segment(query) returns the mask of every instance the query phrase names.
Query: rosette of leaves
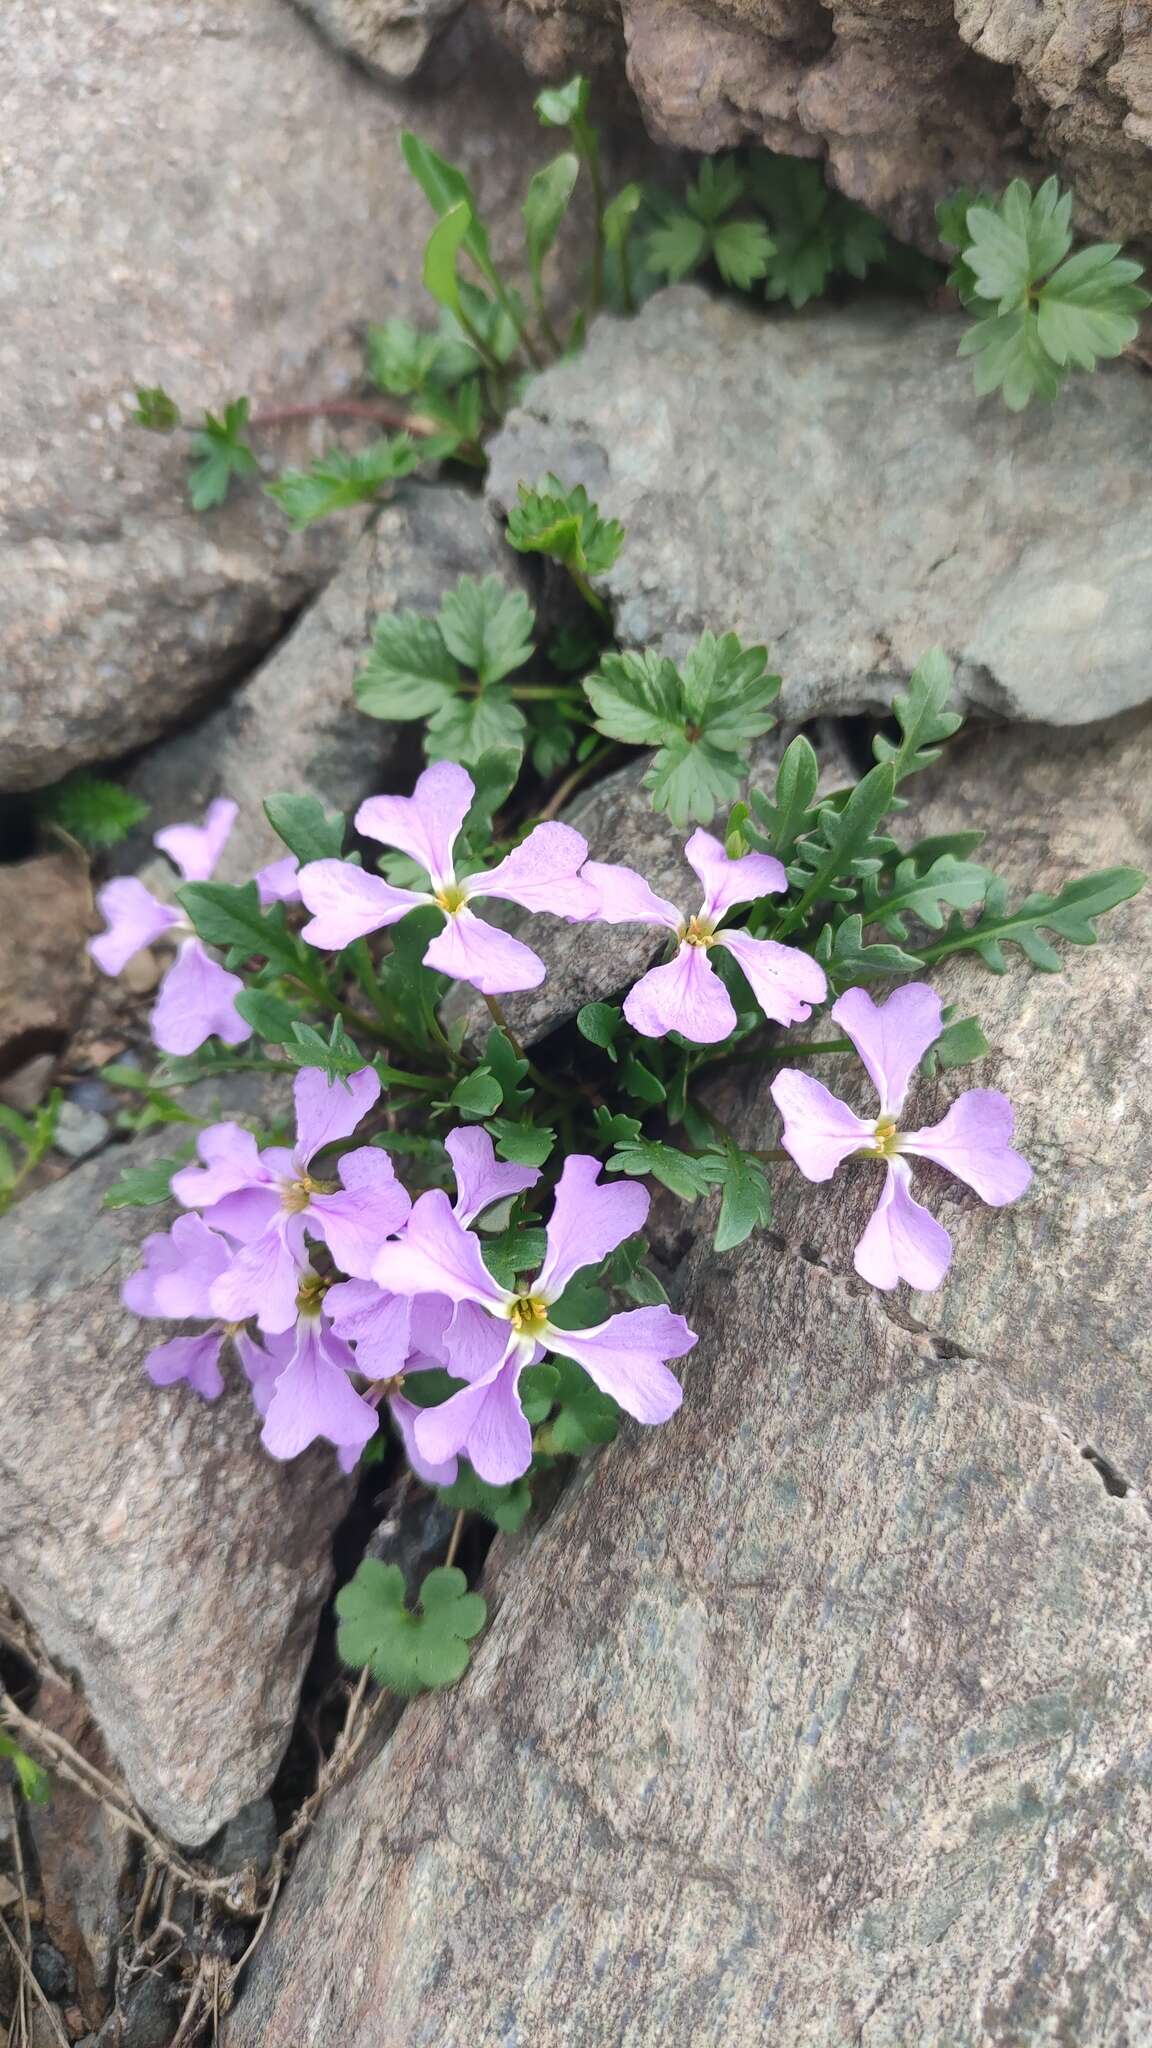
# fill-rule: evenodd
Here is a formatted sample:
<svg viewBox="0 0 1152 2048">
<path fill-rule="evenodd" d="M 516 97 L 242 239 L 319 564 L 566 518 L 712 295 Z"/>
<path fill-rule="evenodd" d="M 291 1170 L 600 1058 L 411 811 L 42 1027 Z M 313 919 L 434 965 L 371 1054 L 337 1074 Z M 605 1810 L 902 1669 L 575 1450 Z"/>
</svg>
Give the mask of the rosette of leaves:
<svg viewBox="0 0 1152 2048">
<path fill-rule="evenodd" d="M 780 690 L 780 678 L 767 672 L 765 647 L 744 648 L 736 635 L 705 633 L 679 669 L 670 659 L 650 651 L 607 654 L 583 686 L 596 714 L 596 729 L 609 738 L 632 745 L 653 747 L 657 750 L 643 780 L 655 809 L 666 813 L 675 825 L 708 824 L 718 808 L 734 802 L 746 773 L 749 742 L 772 728 L 776 720 L 768 709 Z"/>
<path fill-rule="evenodd" d="M 519 483 L 517 503 L 508 511 L 507 540 L 520 553 L 540 553 L 565 568 L 589 605 L 603 616 L 607 608 L 591 586 L 590 578 L 606 574 L 616 561 L 624 539 L 624 529 L 618 521 L 604 518 L 582 484 L 567 488 L 550 472 L 535 488 Z"/>
<path fill-rule="evenodd" d="M 785 299 L 797 310 L 826 291 L 830 281 L 843 275 L 862 280 L 871 268 L 887 259 L 891 244 L 883 226 L 861 207 L 829 188 L 815 162 L 758 152 L 750 159 L 746 173 L 747 189 L 769 218 L 772 245 L 762 274 L 766 297 L 773 302 Z"/>
<path fill-rule="evenodd" d="M 357 703 L 369 716 L 396 721 L 426 721 L 424 744 L 428 760 L 449 759 L 471 766 L 492 749 L 524 749 L 528 721 L 506 680 L 532 657 L 535 616 L 527 597 L 491 575 L 481 580 L 465 575 L 445 597 L 435 619 L 410 610 L 381 615 L 376 624 L 371 652 L 355 684 Z"/>
<path fill-rule="evenodd" d="M 936 209 L 941 240 L 959 252 L 949 280 L 977 322 L 961 340 L 959 354 L 973 358 L 975 387 L 981 396 L 999 389 L 1010 410 L 1023 410 L 1034 397 L 1053 400 L 1072 370 L 1094 370 L 1099 360 L 1118 357 L 1137 335 L 1139 314 L 1152 300 L 1138 282 L 1142 266 L 1121 254 L 1120 243 L 1093 244 L 1070 256 L 1073 238 L 1070 223 L 1072 196 L 1051 176 L 1033 194 L 1023 180 L 1014 180 L 999 201 L 962 191 Z"/>
<path fill-rule="evenodd" d="M 745 198 L 748 184 L 734 157 L 706 158 L 695 181 L 686 190 L 682 202 L 662 193 L 651 195 L 658 220 L 645 239 L 643 253 L 648 269 L 671 282 L 680 282 L 712 261 L 724 282 L 745 291 L 766 274 L 776 247 L 763 221 L 734 214 Z"/>
</svg>

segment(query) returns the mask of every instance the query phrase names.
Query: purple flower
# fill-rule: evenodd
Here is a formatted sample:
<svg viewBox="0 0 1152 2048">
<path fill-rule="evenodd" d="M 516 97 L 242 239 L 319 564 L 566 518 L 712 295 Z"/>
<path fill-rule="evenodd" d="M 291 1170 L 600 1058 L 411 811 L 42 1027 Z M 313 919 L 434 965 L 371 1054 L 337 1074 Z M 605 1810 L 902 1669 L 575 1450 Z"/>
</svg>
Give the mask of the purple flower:
<svg viewBox="0 0 1152 2048">
<path fill-rule="evenodd" d="M 938 1287 L 950 1263 L 952 1247 L 948 1232 L 913 1198 L 908 1157 L 924 1157 L 939 1164 L 972 1187 L 988 1205 L 1003 1206 L 1019 1198 L 1030 1184 L 1032 1168 L 1011 1146 L 1015 1116 L 1008 1099 L 997 1090 L 975 1089 L 960 1095 L 939 1124 L 922 1130 L 900 1132 L 897 1122 L 913 1071 L 942 1031 L 941 1000 L 928 985 L 911 982 L 877 1005 L 862 988 L 851 989 L 832 1007 L 831 1016 L 855 1046 L 879 1095 L 880 1115 L 872 1120 L 862 1119 L 810 1074 L 783 1068 L 770 1089 L 784 1120 L 783 1144 L 803 1174 L 812 1181 L 827 1181 L 848 1155 L 866 1155 L 886 1162 L 886 1178 L 877 1207 L 854 1252 L 855 1271 L 876 1287 L 888 1290 L 903 1280 L 922 1292 Z"/>
<path fill-rule="evenodd" d="M 310 1175 L 311 1160 L 326 1146 L 350 1136 L 380 1094 L 379 1077 L 368 1067 L 344 1081 L 330 1081 L 319 1069 L 305 1068 L 297 1075 L 294 1088 L 297 1123 L 297 1144 L 258 1151 L 253 1135 L 231 1122 L 212 1126 L 197 1139 L 201 1163 L 180 1169 L 172 1178 L 172 1192 L 186 1207 L 204 1209 L 206 1222 L 239 1240 L 241 1248 L 211 1287 L 212 1309 L 230 1322 L 255 1315 L 263 1331 L 274 1334 L 289 1329 L 296 1320 L 306 1235 L 323 1238 L 341 1270 L 366 1279 L 381 1242 L 404 1223 L 411 1205 L 386 1153 L 370 1145 L 344 1155 L 338 1166 L 339 1183 L 320 1183 Z"/>
<path fill-rule="evenodd" d="M 359 1367 L 349 1347 L 335 1335 L 306 1279 L 301 1289 L 294 1341 L 277 1343 L 276 1361 L 280 1368 L 272 1380 L 265 1378 L 254 1392 L 263 1404 L 264 1424 L 260 1440 L 273 1458 L 294 1458 L 318 1438 L 326 1439 L 340 1450 L 357 1456 L 378 1428 L 378 1411 L 355 1390 L 350 1377 Z"/>
<path fill-rule="evenodd" d="M 631 1415 L 646 1424 L 667 1420 L 681 1404 L 682 1391 L 666 1362 L 689 1351 L 697 1340 L 683 1319 L 662 1306 L 616 1314 L 592 1328 L 573 1332 L 555 1326 L 548 1313 L 578 1270 L 597 1263 L 645 1224 L 650 1198 L 638 1184 L 599 1186 L 600 1163 L 586 1155 L 572 1155 L 565 1161 L 547 1231 L 547 1252 L 538 1276 L 514 1292 L 498 1283 L 485 1266 L 477 1239 L 461 1222 L 441 1190 L 428 1191 L 414 1205 L 402 1243 L 383 1246 L 372 1270 L 377 1283 L 392 1294 L 442 1294 L 457 1306 L 444 1340 L 451 1372 L 469 1383 L 439 1407 L 418 1412 L 411 1427 L 420 1456 L 435 1465 L 465 1454 L 480 1477 L 494 1484 L 509 1482 L 529 1468 L 533 1435 L 518 1398 L 521 1371 L 550 1351 L 574 1360 Z"/>
<path fill-rule="evenodd" d="M 645 880 L 626 866 L 588 861 L 582 879 L 597 895 L 597 921 L 658 925 L 674 933 L 679 943 L 675 959 L 650 970 L 637 982 L 624 1002 L 624 1014 L 637 1033 L 656 1038 L 675 1030 L 697 1043 L 714 1044 L 728 1038 L 738 1021 L 730 996 L 708 957 L 712 947 L 723 947 L 736 960 L 766 1016 L 783 1025 L 805 1020 L 827 992 L 821 967 L 801 950 L 755 937 L 740 929 L 718 930 L 722 918 L 735 907 L 788 887 L 785 869 L 775 857 L 755 853 L 731 860 L 718 838 L 698 828 L 684 847 L 685 856 L 705 888 L 701 910 L 686 919 L 672 903 L 656 895 Z"/>
<path fill-rule="evenodd" d="M 430 876 L 430 890 L 399 888 L 347 862 L 331 859 L 310 863 L 299 871 L 300 895 L 313 916 L 301 935 L 317 947 L 336 949 L 396 922 L 417 907 L 433 905 L 444 913 L 444 925 L 424 954 L 424 965 L 493 995 L 536 987 L 545 977 L 545 964 L 523 943 L 476 916 L 469 904 L 485 895 L 577 920 L 589 916 L 591 900 L 579 877 L 588 846 L 580 834 L 555 821 L 537 826 L 517 848 L 489 872 L 457 877 L 452 853 L 476 791 L 471 777 L 457 764 L 440 761 L 421 773 L 411 797 L 375 797 L 361 804 L 355 818 L 356 830 L 406 854 Z"/>
<path fill-rule="evenodd" d="M 142 1246 L 144 1265 L 126 1279 L 121 1294 L 125 1306 L 138 1315 L 180 1320 L 212 1318 L 211 1291 L 214 1281 L 226 1270 L 233 1249 L 196 1215 L 179 1216 L 170 1233 L 151 1233 Z M 213 1322 L 211 1327 L 196 1334 L 176 1337 L 153 1349 L 145 1360 L 145 1370 L 156 1385 L 169 1385 L 183 1378 L 207 1400 L 215 1399 L 224 1389 L 219 1360 L 225 1337 L 231 1337 L 247 1376 L 256 1384 L 266 1355 L 248 1333 Z"/>
<path fill-rule="evenodd" d="M 210 957 L 180 910 L 161 902 L 135 877 L 110 880 L 97 894 L 97 904 L 106 920 L 106 929 L 89 942 L 89 952 L 104 973 L 118 975 L 133 956 L 162 937 L 184 936 L 178 955 L 164 979 L 151 1018 L 152 1035 L 159 1048 L 172 1055 L 189 1055 L 214 1034 L 230 1045 L 238 1045 L 251 1037 L 251 1029 L 235 1010 L 235 998 L 244 988 L 242 980 Z M 177 824 L 154 835 L 154 844 L 170 857 L 185 882 L 208 880 L 215 868 L 239 811 L 232 799 L 218 798 L 209 805 L 203 825 Z"/>
<path fill-rule="evenodd" d="M 266 908 L 276 902 L 294 903 L 300 901 L 299 874 L 299 861 L 295 855 L 288 854 L 258 870 L 255 875 L 260 904 Z"/>
</svg>

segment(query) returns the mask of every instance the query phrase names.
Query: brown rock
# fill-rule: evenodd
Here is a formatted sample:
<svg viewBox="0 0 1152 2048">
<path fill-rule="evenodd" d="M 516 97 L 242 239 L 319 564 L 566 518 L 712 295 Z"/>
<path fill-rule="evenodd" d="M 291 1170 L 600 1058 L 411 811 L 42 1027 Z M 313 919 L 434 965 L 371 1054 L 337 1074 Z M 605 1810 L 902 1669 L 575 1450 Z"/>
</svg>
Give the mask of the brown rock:
<svg viewBox="0 0 1152 2048">
<path fill-rule="evenodd" d="M 936 251 L 934 201 L 963 184 L 1001 187 L 1013 176 L 1042 164 L 1074 184 L 1082 227 L 1119 238 L 1147 237 L 1152 207 L 1152 38 L 1145 11 L 1122 0 L 1041 0 L 1025 9 L 1008 0 L 757 0 L 487 0 L 489 14 L 532 69 L 555 78 L 575 63 L 619 73 L 622 57 L 645 119 L 657 139 L 711 152 L 757 142 L 787 154 L 825 157 L 833 184 L 874 211 L 905 237 Z"/>
<path fill-rule="evenodd" d="M 14 0 L 0 11 L 6 246 L 0 376 L 0 789 L 45 785 L 74 764 L 116 756 L 169 728 L 250 666 L 341 558 L 363 521 L 354 513 L 293 536 L 281 511 L 250 480 L 210 515 L 192 513 L 185 485 L 187 437 L 149 435 L 129 423 L 135 383 L 164 385 L 191 418 L 243 391 L 256 409 L 345 391 L 361 371 L 352 324 L 393 314 L 429 318 L 420 269 L 432 213 L 399 159 L 398 136 L 410 124 L 472 175 L 502 259 L 521 248 L 520 206 L 530 169 L 556 151 L 532 112 L 530 87 L 509 60 L 470 36 L 456 80 L 438 98 L 397 101 L 329 47 L 286 0 L 146 0 L 111 11 L 91 0 L 55 13 L 37 0 Z M 338 429 L 269 430 L 258 446 L 284 464 L 310 459 Z"/>
<path fill-rule="evenodd" d="M 97 1158 L 31 1197 L 0 1224 L 0 1264 L 5 1336 L 0 1467 L 1 1582 L 29 1615 L 56 1661 L 76 1668 L 95 1718 L 138 1803 L 177 1840 L 199 1844 L 271 1783 L 290 1733 L 301 1679 L 331 1575 L 330 1542 L 350 1487 L 322 1449 L 286 1466 L 270 1459 L 258 1443 L 259 1424 L 237 1369 L 222 1399 L 208 1405 L 186 1386 L 158 1390 L 143 1376 L 143 1356 L 169 1327 L 139 1321 L 120 1306 L 119 1290 L 145 1235 L 170 1221 L 167 1209 L 103 1209 L 103 1193 L 128 1163 L 144 1163 L 175 1149 L 168 1131 Z M 221 1092 L 226 1114 L 253 1098 Z"/>
<path fill-rule="evenodd" d="M 350 2048 L 522 2038 L 572 2048 L 785 2042 L 804 2048 L 948 2042 L 950 2048 L 1012 2048 L 1049 2038 L 1136 2044 L 1152 2021 L 1152 1977 L 1143 1930 L 1152 1896 L 1146 1730 L 1152 1706 L 1152 1525 L 1134 1487 L 1122 1496 L 1083 1452 L 1086 1413 L 1100 1454 L 1136 1450 L 1137 1399 L 1113 1413 L 1120 1366 L 1139 1382 L 1131 1340 L 1152 1315 L 1146 1232 L 1132 1226 L 1133 1163 L 1152 1146 L 1146 1006 L 1131 991 L 1149 956 L 1147 912 L 1128 908 L 1095 953 L 1072 953 L 1063 980 L 1014 981 L 1016 1014 L 988 1075 L 951 1075 L 947 1092 L 1012 1069 L 1026 1144 L 1042 1168 L 1036 1193 L 1008 1216 L 954 1204 L 957 1270 L 931 1308 L 875 1295 L 817 1248 L 850 1243 L 847 1189 L 801 1188 L 783 1204 L 781 1229 L 720 1262 L 702 1245 L 687 1264 L 684 1307 L 702 1339 L 687 1366 L 685 1408 L 668 1428 L 630 1433 L 590 1470 L 501 1582 L 497 1613 L 461 1686 L 409 1708 L 393 1738 L 321 1816 L 226 2036 L 230 2048 L 330 2039 Z M 1129 859 L 1146 820 L 1148 726 L 1056 742 L 983 740 L 961 755 L 953 797 L 918 798 L 904 825 L 955 826 L 1013 800 L 995 850 L 1020 888 L 1076 862 Z M 993 1016 L 980 970 L 957 967 L 944 983 Z M 1106 1237 L 1093 1220 L 1115 1210 L 1127 1225 Z M 1073 1179 L 1066 1206 L 1053 1191 L 1061 1169 Z"/>
<path fill-rule="evenodd" d="M 45 1805 L 27 1807 L 28 1824 L 34 1841 L 39 1892 L 43 1906 L 43 1932 L 69 1964 L 87 2025 L 95 2029 L 105 2016 L 137 1846 L 134 1838 L 109 1809 L 76 1788 L 60 1773 L 53 1773 L 50 1800 Z M 36 1721 L 64 1739 L 90 1763 L 107 1774 L 114 1766 L 80 1695 L 46 1678 L 36 1694 Z"/>
<path fill-rule="evenodd" d="M 433 46 L 464 6 L 466 0 L 296 0 L 296 4 L 311 17 L 338 48 L 353 56 L 386 81 L 405 83 L 421 69 Z"/>
<path fill-rule="evenodd" d="M 0 1076 L 14 1073 L 33 1059 L 62 1050 L 82 1011 L 92 974 L 84 947 L 92 925 L 90 887 L 81 861 L 63 852 L 0 867 Z"/>
</svg>

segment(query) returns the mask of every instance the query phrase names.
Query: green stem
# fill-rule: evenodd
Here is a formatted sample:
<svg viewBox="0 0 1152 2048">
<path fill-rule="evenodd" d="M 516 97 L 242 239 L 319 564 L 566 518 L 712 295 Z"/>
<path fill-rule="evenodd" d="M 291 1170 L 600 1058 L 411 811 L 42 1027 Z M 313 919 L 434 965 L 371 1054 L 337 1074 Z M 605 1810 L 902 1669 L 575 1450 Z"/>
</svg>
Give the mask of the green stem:
<svg viewBox="0 0 1152 2048">
<path fill-rule="evenodd" d="M 604 762 L 618 751 L 615 742 L 610 742 L 595 750 L 584 762 L 570 772 L 560 783 L 538 815 L 538 822 L 545 822 L 555 817 L 572 795 Z"/>
<path fill-rule="evenodd" d="M 422 1092 L 436 1093 L 442 1091 L 446 1084 L 444 1076 L 427 1076 L 396 1068 L 382 1062 L 374 1063 L 376 1072 L 385 1084 L 395 1086 L 402 1086 Z"/>
<path fill-rule="evenodd" d="M 634 315 L 636 309 L 631 257 L 629 245 L 629 236 L 626 232 L 620 243 L 619 254 L 621 293 L 624 312 L 628 316 Z"/>
<path fill-rule="evenodd" d="M 611 617 L 607 604 L 593 589 L 588 579 L 580 570 L 570 567 L 569 572 L 574 583 L 587 604 L 606 622 L 611 623 Z"/>
<path fill-rule="evenodd" d="M 828 1041 L 820 1041 L 785 1043 L 769 1048 L 765 1054 L 756 1056 L 784 1061 L 794 1057 L 802 1058 L 819 1055 L 852 1052 L 854 1048 L 850 1039 L 842 1038 Z"/>
<path fill-rule="evenodd" d="M 488 994 L 483 994 L 483 1000 L 495 1025 L 506 1036 L 518 1058 L 525 1058 L 523 1048 L 508 1021 L 502 1006 L 496 997 Z"/>
<path fill-rule="evenodd" d="M 589 313 L 594 314 L 601 308 L 603 297 L 605 239 L 604 232 L 604 190 L 596 137 L 587 123 L 582 120 L 572 126 L 573 139 L 588 172 L 592 192 L 594 212 L 594 238 L 589 293 Z"/>
</svg>

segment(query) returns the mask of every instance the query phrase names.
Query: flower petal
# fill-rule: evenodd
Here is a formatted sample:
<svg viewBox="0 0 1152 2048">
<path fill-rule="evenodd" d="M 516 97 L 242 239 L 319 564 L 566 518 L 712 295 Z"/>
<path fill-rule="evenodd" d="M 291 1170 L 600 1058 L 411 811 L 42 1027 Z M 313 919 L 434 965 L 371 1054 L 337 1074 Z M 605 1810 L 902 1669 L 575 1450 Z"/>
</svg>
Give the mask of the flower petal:
<svg viewBox="0 0 1152 2048">
<path fill-rule="evenodd" d="M 636 1031 L 648 1037 L 661 1037 L 674 1030 L 699 1044 L 719 1043 L 728 1037 L 737 1024 L 737 1016 L 727 990 L 712 967 L 704 947 L 682 943 L 673 962 L 653 968 L 636 983 L 623 1003 L 624 1016 Z"/>
<path fill-rule="evenodd" d="M 873 1140 L 874 1124 L 857 1116 L 851 1109 L 810 1074 L 786 1067 L 778 1073 L 771 1085 L 770 1093 L 785 1122 L 781 1142 L 803 1175 L 813 1182 L 828 1181 L 845 1158 Z"/>
<path fill-rule="evenodd" d="M 298 1216 L 273 1227 L 236 1254 L 227 1270 L 212 1285 L 210 1296 L 213 1312 L 227 1322 L 240 1322 L 255 1314 L 261 1330 L 275 1334 L 291 1328 L 297 1318 L 297 1294 L 305 1264 L 303 1252 L 303 1226 Z"/>
<path fill-rule="evenodd" d="M 185 882 L 202 882 L 211 878 L 239 812 L 239 805 L 230 799 L 221 797 L 209 803 L 202 825 L 176 824 L 155 834 L 152 843 L 166 854 L 177 868 Z"/>
<path fill-rule="evenodd" d="M 233 1337 L 233 1345 L 251 1389 L 254 1407 L 262 1418 L 266 1415 L 276 1381 L 290 1359 L 295 1343 L 294 1333 L 269 1339 L 267 1349 L 245 1330 L 238 1330 Z"/>
<path fill-rule="evenodd" d="M 338 950 L 361 937 L 394 924 L 414 909 L 430 902 L 428 893 L 396 888 L 377 875 L 370 874 L 350 862 L 326 858 L 306 865 L 299 870 L 299 896 L 313 916 L 303 927 L 301 935 L 308 943 L 325 950 Z"/>
<path fill-rule="evenodd" d="M 886 1001 L 878 1005 L 863 988 L 850 988 L 832 1007 L 831 1018 L 853 1042 L 878 1092 L 882 1114 L 895 1115 L 900 1111 L 911 1077 L 923 1055 L 942 1030 L 942 1003 L 936 992 L 926 984 L 910 983 L 893 991 Z"/>
<path fill-rule="evenodd" d="M 402 1242 L 383 1245 L 374 1262 L 372 1277 L 385 1290 L 406 1295 L 438 1294 L 447 1296 L 454 1302 L 473 1301 L 499 1312 L 514 1297 L 496 1282 L 484 1264 L 477 1239 L 457 1220 L 444 1190 L 428 1190 L 414 1203 Z"/>
<path fill-rule="evenodd" d="M 88 941 L 88 951 L 103 973 L 117 976 L 132 957 L 174 927 L 184 922 L 180 911 L 162 903 L 135 877 L 121 877 L 108 882 L 96 894 L 96 905 L 106 921 L 106 930 Z"/>
<path fill-rule="evenodd" d="M 454 979 L 470 983 L 482 993 L 497 995 L 537 987 L 546 977 L 544 961 L 522 942 L 476 916 L 465 906 L 445 917 L 444 929 L 431 942 L 424 956 L 425 965 Z"/>
<path fill-rule="evenodd" d="M 436 1462 L 462 1452 L 482 1479 L 495 1486 L 511 1482 L 526 1472 L 532 1460 L 532 1431 L 518 1402 L 519 1375 L 531 1354 L 531 1349 L 512 1338 L 502 1362 L 484 1382 L 463 1389 L 437 1408 L 424 1410 L 414 1423 L 416 1442 L 422 1456 Z"/>
<path fill-rule="evenodd" d="M 644 1227 L 650 1204 L 649 1193 L 637 1182 L 600 1182 L 601 1162 L 588 1155 L 575 1154 L 567 1156 L 556 1188 L 552 1213 L 547 1228 L 547 1253 L 532 1288 L 551 1302 L 559 1297 L 575 1273 L 586 1266 L 597 1264 L 613 1250 Z"/>
<path fill-rule="evenodd" d="M 717 920 L 732 908 L 787 889 L 787 875 L 781 862 L 773 856 L 755 853 L 729 859 L 722 840 L 699 827 L 684 846 L 685 858 L 700 880 L 705 892 L 701 915 Z"/>
<path fill-rule="evenodd" d="M 299 902 L 301 898 L 299 882 L 300 864 L 297 856 L 290 854 L 266 865 L 256 872 L 255 877 L 261 906 L 267 907 L 276 902 Z"/>
<path fill-rule="evenodd" d="M 741 929 L 719 933 L 717 941 L 738 963 L 762 1011 L 772 1020 L 785 1025 L 806 1020 L 811 1015 L 811 1006 L 823 1001 L 827 992 L 826 978 L 820 964 L 799 949 L 768 940 L 757 939 Z"/>
<path fill-rule="evenodd" d="M 254 1135 L 236 1122 L 220 1122 L 200 1132 L 195 1144 L 203 1165 L 190 1164 L 182 1167 L 171 1177 L 170 1191 L 186 1208 L 202 1208 L 217 1202 L 224 1196 L 249 1185 L 265 1183 L 268 1179 Z"/>
<path fill-rule="evenodd" d="M 400 1435 L 407 1460 L 414 1474 L 426 1484 L 439 1487 L 453 1485 L 458 1475 L 458 1461 L 455 1454 L 437 1463 L 423 1456 L 416 1438 L 415 1425 L 418 1418 L 425 1412 L 399 1394 L 389 1398 L 388 1407 Z"/>
<path fill-rule="evenodd" d="M 145 1360 L 145 1371 L 155 1385 L 165 1386 L 185 1379 L 205 1400 L 215 1400 L 223 1391 L 224 1383 L 219 1364 L 223 1333 L 217 1329 L 194 1336 L 177 1337 L 150 1351 Z"/>
<path fill-rule="evenodd" d="M 355 1391 L 348 1376 L 356 1368 L 352 1353 L 324 1327 L 319 1315 L 300 1317 L 295 1350 L 290 1361 L 276 1380 L 260 1439 L 271 1456 L 284 1459 L 296 1456 L 320 1436 L 341 1448 L 360 1447 L 376 1433 L 379 1421 L 376 1410 Z"/>
<path fill-rule="evenodd" d="M 168 1054 L 184 1056 L 197 1050 L 214 1034 L 233 1047 L 251 1038 L 251 1028 L 235 1009 L 235 999 L 244 989 L 244 981 L 211 958 L 197 938 L 186 939 L 163 982 L 149 1023 L 154 1042 Z"/>
<path fill-rule="evenodd" d="M 312 1197 L 307 1212 L 308 1228 L 324 1238 L 337 1266 L 348 1275 L 369 1280 L 374 1259 L 384 1241 L 401 1229 L 412 1207 L 409 1195 L 396 1179 L 390 1158 L 377 1148 L 367 1147 L 344 1156 L 338 1169 L 345 1192 Z"/>
<path fill-rule="evenodd" d="M 1031 1183 L 1032 1169 L 1027 1160 L 1010 1146 L 1015 1123 L 1012 1104 L 1000 1091 L 979 1089 L 963 1092 L 937 1125 L 900 1136 L 900 1152 L 930 1158 L 970 1186 L 989 1205 L 1002 1206 L 1017 1200 Z"/>
<path fill-rule="evenodd" d="M 330 1079 L 320 1068 L 309 1067 L 300 1069 L 294 1083 L 294 1100 L 297 1135 L 293 1158 L 304 1167 L 326 1146 L 352 1135 L 363 1118 L 377 1101 L 381 1090 L 380 1078 L 371 1067 L 362 1068 L 345 1079 Z M 394 1177 L 390 1161 L 381 1153 L 387 1171 Z"/>
<path fill-rule="evenodd" d="M 583 1367 L 601 1391 L 610 1395 L 627 1413 L 643 1423 L 655 1424 L 667 1420 L 681 1405 L 683 1389 L 664 1361 L 687 1354 L 698 1340 L 684 1319 L 663 1305 L 641 1308 L 612 1316 L 599 1326 L 580 1332 L 560 1331 L 549 1325 L 544 1339 L 549 1350 L 570 1358 Z"/>
<path fill-rule="evenodd" d="M 456 1188 L 454 1212 L 460 1222 L 467 1225 L 494 1204 L 533 1187 L 541 1178 L 539 1169 L 498 1162 L 492 1138 L 480 1126 L 460 1127 L 446 1135 L 444 1143 L 452 1162 Z"/>
<path fill-rule="evenodd" d="M 939 1286 L 951 1260 L 952 1246 L 949 1234 L 912 1195 L 910 1168 L 898 1157 L 889 1161 L 884 1187 L 875 1210 L 855 1249 L 854 1266 L 859 1276 L 885 1292 L 903 1281 L 918 1291 L 929 1291 Z"/>
<path fill-rule="evenodd" d="M 142 1244 L 145 1266 L 128 1277 L 121 1294 L 124 1305 L 137 1314 L 180 1320 L 186 1317 L 211 1317 L 210 1288 L 216 1278 L 228 1267 L 233 1251 L 198 1215 L 189 1212 L 178 1217 L 170 1232 L 150 1235 Z"/>
<path fill-rule="evenodd" d="M 588 857 L 588 844 L 581 834 L 563 823 L 552 821 L 537 825 L 518 846 L 492 870 L 467 877 L 462 885 L 469 899 L 488 895 L 515 903 L 529 912 L 545 912 L 581 920 L 590 916 L 593 900 L 579 873 Z"/>
<path fill-rule="evenodd" d="M 645 879 L 626 865 L 588 860 L 582 870 L 582 881 L 593 893 L 596 907 L 588 914 L 598 922 L 647 924 L 679 932 L 684 921 L 681 912 L 666 899 L 657 896 Z"/>
<path fill-rule="evenodd" d="M 434 889 L 454 880 L 453 849 L 475 795 L 475 784 L 461 765 L 443 760 L 427 768 L 418 778 L 411 797 L 383 796 L 368 799 L 360 805 L 355 818 L 356 830 L 406 854 L 428 873 Z"/>
</svg>

